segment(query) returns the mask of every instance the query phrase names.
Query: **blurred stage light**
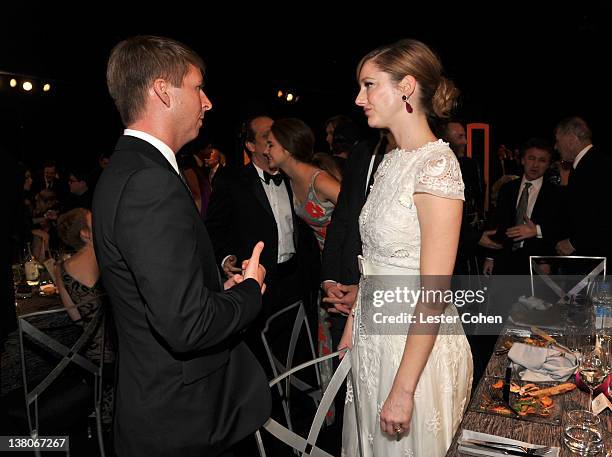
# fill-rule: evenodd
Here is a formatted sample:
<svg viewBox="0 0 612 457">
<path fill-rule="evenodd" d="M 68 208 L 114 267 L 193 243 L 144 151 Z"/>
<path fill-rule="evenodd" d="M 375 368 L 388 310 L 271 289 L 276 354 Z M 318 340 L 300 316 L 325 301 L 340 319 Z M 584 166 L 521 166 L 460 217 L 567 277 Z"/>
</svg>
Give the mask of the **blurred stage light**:
<svg viewBox="0 0 612 457">
<path fill-rule="evenodd" d="M 45 83 L 47 84 L 44 84 L 43 89 L 44 92 L 47 92 L 51 90 L 51 85 L 49 83 Z"/>
<path fill-rule="evenodd" d="M 33 87 L 32 83 L 29 81 L 25 81 L 22 85 L 23 89 L 26 91 L 31 91 Z"/>
<path fill-rule="evenodd" d="M 277 94 L 278 99 L 279 98 L 282 98 L 283 96 L 283 91 L 281 90 L 279 90 Z"/>
<path fill-rule="evenodd" d="M 286 100 L 289 102 L 293 101 L 294 97 L 295 96 L 291 93 L 288 93 L 286 97 Z"/>
<path fill-rule="evenodd" d="M 13 88 L 17 86 L 17 80 L 13 78 L 12 78 L 9 83 L 11 88 L 12 86 Z"/>
</svg>

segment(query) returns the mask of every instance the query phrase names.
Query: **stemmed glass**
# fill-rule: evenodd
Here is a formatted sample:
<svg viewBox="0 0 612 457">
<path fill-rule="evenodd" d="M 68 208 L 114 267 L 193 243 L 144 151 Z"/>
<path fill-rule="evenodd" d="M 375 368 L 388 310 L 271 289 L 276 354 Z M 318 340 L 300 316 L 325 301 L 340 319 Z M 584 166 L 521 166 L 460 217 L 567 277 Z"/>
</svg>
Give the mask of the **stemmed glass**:
<svg viewBox="0 0 612 457">
<path fill-rule="evenodd" d="M 592 412 L 593 391 L 603 382 L 608 374 L 608 368 L 597 351 L 593 350 L 591 351 L 582 353 L 578 370 L 580 374 L 581 379 L 589 389 L 590 395 L 590 399 L 589 410 Z"/>
</svg>

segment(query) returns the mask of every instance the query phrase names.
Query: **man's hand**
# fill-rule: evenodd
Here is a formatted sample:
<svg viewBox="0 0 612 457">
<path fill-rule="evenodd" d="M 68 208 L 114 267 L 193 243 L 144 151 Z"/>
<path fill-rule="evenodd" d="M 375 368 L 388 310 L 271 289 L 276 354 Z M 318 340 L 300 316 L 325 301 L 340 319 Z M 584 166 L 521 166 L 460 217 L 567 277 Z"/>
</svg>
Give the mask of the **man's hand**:
<svg viewBox="0 0 612 457">
<path fill-rule="evenodd" d="M 247 260 L 243 261 L 242 265 L 244 272 L 242 275 L 244 279 L 255 279 L 259 284 L 261 288 L 261 293 L 264 294 L 266 286 L 264 282 L 266 271 L 264 267 L 259 264 L 260 255 L 264 247 L 264 243 L 260 240 L 255 246 L 253 250 L 251 258 Z"/>
<path fill-rule="evenodd" d="M 227 290 L 236 285 L 240 283 L 244 280 L 244 277 L 240 274 L 234 274 L 234 275 L 224 282 L 224 290 Z"/>
<path fill-rule="evenodd" d="M 566 256 L 572 255 L 575 251 L 575 249 L 572 245 L 569 239 L 565 239 L 560 241 L 556 244 L 556 250 L 559 255 Z"/>
<path fill-rule="evenodd" d="M 481 246 L 491 249 L 502 249 L 502 245 L 492 240 L 491 240 L 490 236 L 495 234 L 498 231 L 495 229 L 490 229 L 492 230 L 488 230 L 484 231 L 478 243 Z"/>
<path fill-rule="evenodd" d="M 526 216 L 524 218 L 526 224 L 522 224 L 508 228 L 506 231 L 506 235 L 510 238 L 512 238 L 515 242 L 530 238 L 537 237 L 537 228 L 535 224 Z"/>
<path fill-rule="evenodd" d="M 340 283 L 335 283 L 325 289 L 326 297 L 321 300 L 324 302 L 333 305 L 333 307 L 328 308 L 328 312 L 333 313 L 341 313 L 347 315 L 350 313 L 355 303 L 358 290 L 358 285 L 344 285 Z"/>
<path fill-rule="evenodd" d="M 224 272 L 227 278 L 232 278 L 233 275 L 241 272 L 241 269 L 237 267 L 237 258 L 235 255 L 231 255 L 227 257 L 222 266 Z"/>
</svg>

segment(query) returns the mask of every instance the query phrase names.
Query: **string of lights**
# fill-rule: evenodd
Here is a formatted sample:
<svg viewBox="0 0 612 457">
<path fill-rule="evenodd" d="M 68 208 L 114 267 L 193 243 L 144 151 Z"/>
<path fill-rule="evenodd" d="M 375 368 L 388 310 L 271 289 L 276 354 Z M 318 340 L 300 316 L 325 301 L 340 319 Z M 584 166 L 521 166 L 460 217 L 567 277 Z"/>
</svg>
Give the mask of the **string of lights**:
<svg viewBox="0 0 612 457">
<path fill-rule="evenodd" d="M 35 76 L 15 73 L 0 70 L 0 90 L 6 88 L 17 90 L 28 93 L 49 93 L 57 87 L 54 81 L 48 78 L 43 78 Z"/>
</svg>

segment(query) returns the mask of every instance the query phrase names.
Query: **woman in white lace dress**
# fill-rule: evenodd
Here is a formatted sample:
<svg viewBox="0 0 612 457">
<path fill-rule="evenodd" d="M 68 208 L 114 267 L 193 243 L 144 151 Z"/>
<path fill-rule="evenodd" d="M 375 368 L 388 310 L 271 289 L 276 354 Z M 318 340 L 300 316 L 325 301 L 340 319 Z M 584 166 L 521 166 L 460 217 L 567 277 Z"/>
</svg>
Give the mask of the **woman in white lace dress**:
<svg viewBox="0 0 612 457">
<path fill-rule="evenodd" d="M 406 286 L 417 291 L 427 278 L 451 276 L 455 260 L 462 214 L 463 186 L 459 165 L 449 145 L 436 138 L 429 127 L 428 118 L 448 116 L 458 92 L 453 83 L 442 76 L 440 61 L 427 46 L 415 40 L 404 40 L 371 52 L 363 58 L 358 68 L 359 92 L 355 103 L 363 108 L 371 128 L 389 128 L 400 147 L 386 155 L 375 175 L 375 181 L 359 219 L 363 248 L 360 288 L 356 305 L 347 322 L 341 345 L 351 347 L 354 385 L 348 383 L 343 432 L 343 456 L 358 456 L 360 444 L 365 456 L 439 457 L 445 455 L 468 403 L 472 380 L 472 359 L 469 345 L 464 333 L 454 305 L 441 303 L 408 305 L 398 305 L 401 312 L 415 316 L 442 315 L 449 321 L 440 325 L 415 322 L 401 326 L 389 324 L 375 325 L 374 313 L 385 312 L 385 307 L 373 300 L 375 290 Z M 360 433 L 353 404 L 357 396 Z M 397 303 L 386 310 L 399 309 Z"/>
</svg>

